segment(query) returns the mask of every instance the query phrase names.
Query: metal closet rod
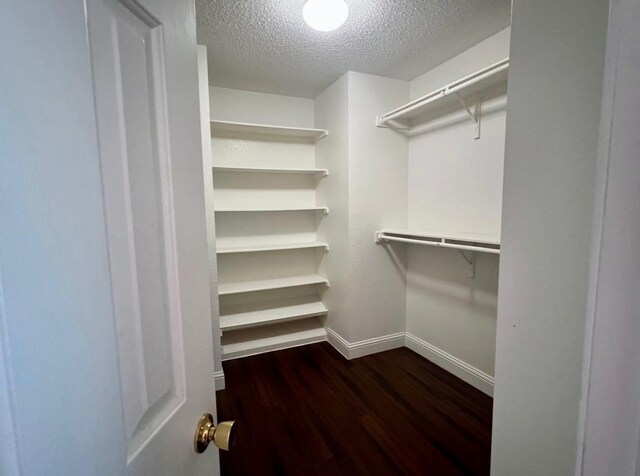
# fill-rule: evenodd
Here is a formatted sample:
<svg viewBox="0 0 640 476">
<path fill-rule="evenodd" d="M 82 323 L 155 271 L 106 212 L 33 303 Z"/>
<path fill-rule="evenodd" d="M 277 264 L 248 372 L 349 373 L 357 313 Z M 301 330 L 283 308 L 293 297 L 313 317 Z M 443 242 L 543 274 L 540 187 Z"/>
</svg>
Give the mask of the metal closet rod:
<svg viewBox="0 0 640 476">
<path fill-rule="evenodd" d="M 482 80 L 497 74 L 508 69 L 509 65 L 509 57 L 494 64 L 439 89 L 431 92 L 404 105 L 386 114 L 380 116 L 379 122 L 383 124 L 388 122 L 413 111 L 439 99 L 470 87 Z"/>
</svg>

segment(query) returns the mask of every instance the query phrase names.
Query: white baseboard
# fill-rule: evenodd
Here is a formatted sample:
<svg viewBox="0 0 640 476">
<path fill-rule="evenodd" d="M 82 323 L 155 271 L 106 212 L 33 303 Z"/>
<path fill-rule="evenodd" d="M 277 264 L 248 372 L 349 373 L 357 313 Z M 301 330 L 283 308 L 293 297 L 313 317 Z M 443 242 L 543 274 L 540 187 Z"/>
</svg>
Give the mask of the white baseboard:
<svg viewBox="0 0 640 476">
<path fill-rule="evenodd" d="M 405 333 L 397 333 L 356 342 L 351 344 L 336 332 L 327 327 L 327 341 L 346 358 L 350 360 L 367 355 L 405 346 Z"/>
<path fill-rule="evenodd" d="M 225 389 L 225 376 L 223 371 L 214 372 L 215 387 L 216 391 Z"/>
<path fill-rule="evenodd" d="M 488 395 L 493 396 L 494 390 L 494 377 L 489 375 L 431 344 L 409 333 L 406 333 L 405 342 L 405 346 L 444 369 Z"/>
<path fill-rule="evenodd" d="M 493 377 L 439 348 L 409 333 L 402 332 L 351 343 L 332 329 L 326 328 L 326 340 L 341 354 L 348 360 L 405 346 L 488 395 L 493 397 L 494 389 L 494 377 Z M 225 386 L 224 371 L 214 372 L 216 390 L 223 390 Z"/>
</svg>

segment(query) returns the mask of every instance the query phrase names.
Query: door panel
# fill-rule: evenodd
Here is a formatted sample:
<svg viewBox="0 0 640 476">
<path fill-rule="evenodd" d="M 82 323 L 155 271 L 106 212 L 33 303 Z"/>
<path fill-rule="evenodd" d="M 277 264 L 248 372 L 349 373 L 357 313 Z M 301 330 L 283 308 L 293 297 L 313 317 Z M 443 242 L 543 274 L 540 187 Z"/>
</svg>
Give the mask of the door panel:
<svg viewBox="0 0 640 476">
<path fill-rule="evenodd" d="M 30 476 L 214 475 L 219 473 L 215 447 L 198 456 L 192 448 L 195 428 L 202 412 L 215 412 L 211 321 L 208 280 L 195 33 L 194 0 L 59 0 L 14 2 L 0 14 L 0 31 L 7 48 L 0 48 L 0 139 L 0 474 Z"/>
<path fill-rule="evenodd" d="M 135 11 L 120 4 L 115 6 L 111 16 L 101 15 L 98 20 L 104 21 L 105 42 L 112 45 L 112 111 L 115 128 L 109 131 L 110 142 L 104 144 L 103 181 L 109 252 L 116 320 L 128 457 L 134 456 L 145 444 L 149 438 L 185 400 L 184 363 L 182 357 L 181 321 L 176 266 L 176 251 L 171 232 L 174 223 L 170 189 L 170 170 L 165 117 L 165 83 L 161 66 L 161 26 L 141 10 Z"/>
<path fill-rule="evenodd" d="M 213 364 L 202 188 L 199 115 L 197 105 L 196 48 L 193 30 L 185 37 L 179 34 L 189 18 L 168 17 L 168 25 L 163 22 L 163 14 L 175 0 L 156 0 L 144 5 L 128 0 L 99 0 L 88 3 L 88 19 L 98 121 L 104 203 L 121 383 L 121 395 L 126 433 L 128 474 L 210 474 L 217 469 L 216 450 L 199 457 L 192 450 L 192 434 L 201 413 L 214 411 Z M 190 58 L 193 70 L 186 74 L 179 64 Z M 181 55 L 188 54 L 193 58 L 173 57 L 167 53 L 177 46 Z M 200 262 L 190 264 L 198 250 L 202 251 Z M 171 81 L 171 77 L 182 75 L 182 81 Z"/>
</svg>

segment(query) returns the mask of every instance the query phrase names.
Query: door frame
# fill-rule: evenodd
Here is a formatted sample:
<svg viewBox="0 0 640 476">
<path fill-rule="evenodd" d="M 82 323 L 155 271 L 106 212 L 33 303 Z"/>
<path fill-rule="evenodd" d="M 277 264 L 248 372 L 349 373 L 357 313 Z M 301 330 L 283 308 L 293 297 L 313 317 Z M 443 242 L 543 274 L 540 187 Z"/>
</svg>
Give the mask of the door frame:
<svg viewBox="0 0 640 476">
<path fill-rule="evenodd" d="M 594 425 L 607 413 L 614 411 L 598 405 L 608 397 L 613 397 L 607 374 L 598 371 L 598 364 L 625 362 L 629 365 L 624 368 L 627 374 L 640 375 L 640 362 L 628 348 L 621 348 L 608 359 L 597 350 L 608 343 L 608 335 L 597 332 L 598 325 L 604 321 L 624 332 L 632 310 L 618 309 L 618 319 L 612 322 L 609 310 L 597 306 L 603 300 L 594 298 L 612 290 L 600 286 L 601 270 L 608 266 L 615 270 L 617 257 L 603 252 L 618 238 L 614 233 L 605 233 L 608 217 L 614 218 L 621 210 L 607 199 L 613 190 L 634 192 L 623 179 L 624 173 L 614 176 L 606 173 L 612 166 L 633 167 L 633 163 L 623 154 L 610 147 L 617 120 L 625 119 L 623 111 L 615 107 L 614 99 L 617 88 L 615 72 L 621 60 L 617 54 L 619 44 L 624 45 L 630 38 L 623 35 L 626 15 L 620 13 L 633 4 L 632 0 L 622 0 L 617 4 L 618 14 L 612 14 L 609 26 L 604 98 L 602 121 L 599 168 L 597 184 L 597 200 L 594 210 L 596 220 L 594 231 L 592 279 L 590 287 L 593 298 L 589 306 L 584 362 L 583 397 L 580 428 L 578 436 L 579 445 L 585 445 L 578 455 L 577 474 L 591 474 L 590 458 L 597 449 L 599 455 L 614 456 L 618 452 L 612 446 L 596 448 L 589 446 L 590 438 L 596 438 L 598 430 L 607 431 Z M 20 460 L 12 409 L 15 404 L 7 330 L 2 269 L 0 267 L 0 474 L 20 474 Z M 64 41 L 79 35 L 77 17 L 66 18 L 58 5 L 45 12 L 46 2 L 37 5 L 33 2 L 22 2 L 6 14 L 5 21 L 20 25 L 28 32 L 25 18 L 36 17 L 59 30 L 61 24 L 68 28 L 67 33 L 60 33 L 57 42 L 44 43 L 42 34 L 21 36 L 24 48 L 31 53 L 29 60 L 35 62 L 52 52 L 59 54 Z M 624 463 L 629 465 L 638 460 L 638 428 L 632 426 L 634 433 L 627 435 L 618 435 L 617 441 L 625 441 L 635 450 Z M 87 44 L 76 44 L 78 50 L 64 52 L 77 60 L 78 56 L 88 55 Z M 624 212 L 631 216 L 640 216 L 640 201 L 633 208 L 625 207 Z M 39 126 L 54 131 L 60 126 L 38 121 Z M 636 408 L 624 407 L 624 418 L 634 415 Z M 635 259 L 631 273 L 640 273 L 640 260 Z M 639 9 L 629 10 L 640 20 Z M 633 290 L 629 288 L 627 298 L 634 299 Z M 625 238 L 640 240 L 640 235 Z M 637 112 L 633 119 L 640 122 L 640 118 Z M 629 141 L 634 138 L 629 131 Z M 82 71 L 83 76 L 91 72 Z M 611 8 L 617 8 L 614 1 Z M 98 161 L 96 143 L 95 152 Z"/>
<path fill-rule="evenodd" d="M 8 368 L 5 362 L 6 357 L 5 352 L 6 345 L 5 341 L 6 335 L 5 317 L 2 296 L 1 269 L 0 272 L 0 474 L 19 474 L 17 456 L 17 450 L 15 446 L 14 425 L 10 402 L 11 401 Z"/>
<path fill-rule="evenodd" d="M 586 318 L 582 389 L 577 440 L 578 444 L 576 475 L 598 476 L 602 474 L 635 475 L 639 468 L 640 418 L 640 354 L 636 348 L 640 337 L 640 324 L 638 313 L 640 306 L 640 283 L 636 282 L 640 274 L 640 255 L 636 250 L 640 239 L 640 169 L 637 132 L 640 128 L 640 58 L 637 47 L 640 36 L 640 6 L 636 0 L 621 0 L 610 3 L 598 153 L 596 189 L 594 207 L 589 298 Z"/>
</svg>

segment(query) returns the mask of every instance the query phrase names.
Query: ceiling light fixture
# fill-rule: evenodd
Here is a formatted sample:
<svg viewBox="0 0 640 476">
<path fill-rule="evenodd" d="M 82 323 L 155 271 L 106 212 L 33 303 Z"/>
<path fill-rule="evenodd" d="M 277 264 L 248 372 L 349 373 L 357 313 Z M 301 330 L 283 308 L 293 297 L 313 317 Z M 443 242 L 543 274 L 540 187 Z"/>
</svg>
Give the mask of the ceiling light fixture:
<svg viewBox="0 0 640 476">
<path fill-rule="evenodd" d="M 325 32 L 334 30 L 341 26 L 347 18 L 349 13 L 349 8 L 344 0 L 307 0 L 303 8 L 303 17 L 306 23 L 312 28 L 316 30 Z"/>
</svg>

